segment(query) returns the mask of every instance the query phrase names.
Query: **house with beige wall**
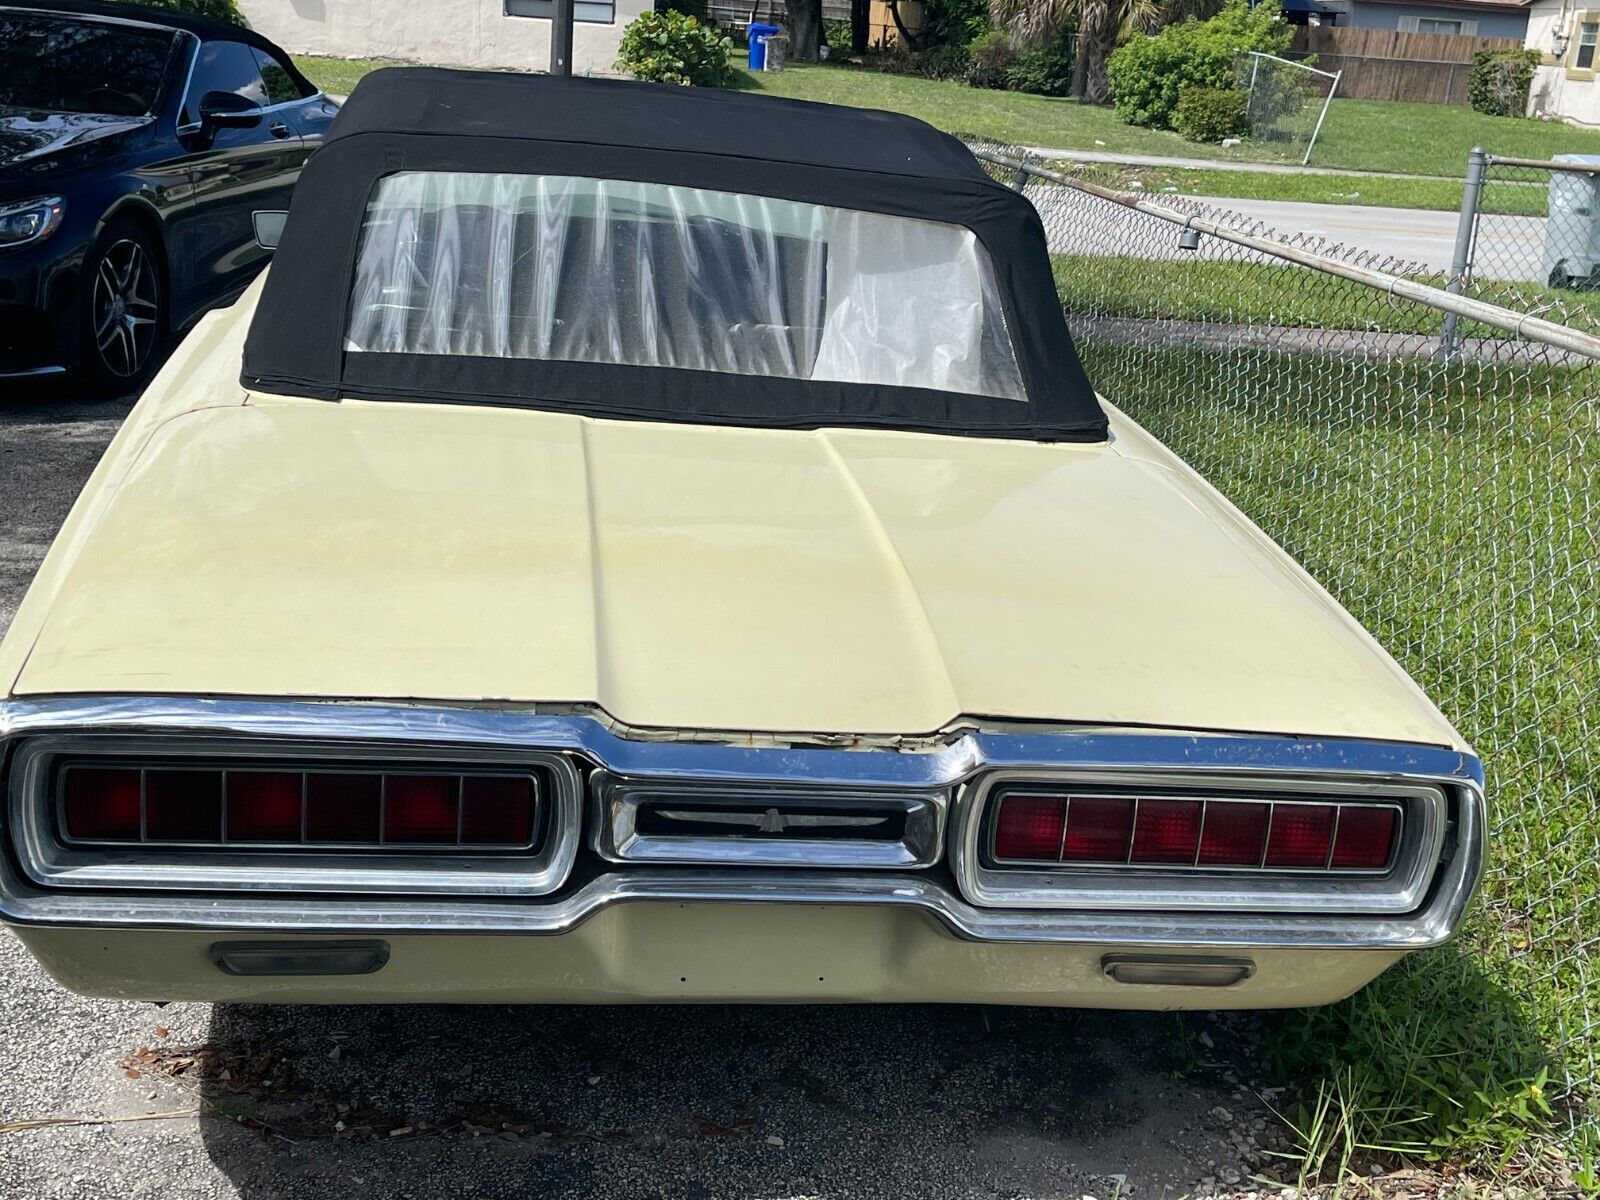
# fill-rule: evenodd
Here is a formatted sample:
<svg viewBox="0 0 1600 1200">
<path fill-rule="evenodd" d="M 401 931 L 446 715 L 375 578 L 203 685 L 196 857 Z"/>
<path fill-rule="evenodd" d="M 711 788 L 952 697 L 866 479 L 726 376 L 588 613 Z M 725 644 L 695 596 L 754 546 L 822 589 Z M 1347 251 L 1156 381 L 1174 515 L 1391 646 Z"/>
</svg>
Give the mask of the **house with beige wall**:
<svg viewBox="0 0 1600 1200">
<path fill-rule="evenodd" d="M 292 52 L 343 57 L 392 58 L 455 66 L 541 70 L 549 68 L 552 0 L 239 0 L 239 6 L 252 27 Z M 651 0 L 576 0 L 572 63 L 574 73 L 612 73 L 622 31 L 636 16 L 652 7 Z"/>
<path fill-rule="evenodd" d="M 1542 53 L 1541 65 L 1537 68 L 1530 92 L 1529 115 L 1557 118 L 1584 125 L 1600 126 L 1600 84 L 1597 80 L 1597 70 L 1600 66 L 1600 0 L 1531 0 L 1525 45 Z"/>
</svg>

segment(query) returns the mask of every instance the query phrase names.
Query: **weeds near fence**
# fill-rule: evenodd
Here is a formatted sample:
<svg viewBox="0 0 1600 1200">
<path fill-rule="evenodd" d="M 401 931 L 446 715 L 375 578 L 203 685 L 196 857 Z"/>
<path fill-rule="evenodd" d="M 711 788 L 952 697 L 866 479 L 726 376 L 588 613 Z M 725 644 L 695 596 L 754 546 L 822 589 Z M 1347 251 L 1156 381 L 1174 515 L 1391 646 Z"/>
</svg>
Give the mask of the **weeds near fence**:
<svg viewBox="0 0 1600 1200">
<path fill-rule="evenodd" d="M 1288 1115 L 1307 1164 L 1335 1170 L 1357 1152 L 1446 1157 L 1531 1183 L 1592 1174 L 1591 1106 L 1600 1087 L 1600 560 L 1600 361 L 1467 322 L 1447 362 L 1435 307 L 1204 234 L 1193 251 L 1176 250 L 1181 226 L 1074 187 L 1029 185 L 1046 224 L 1063 302 L 1096 388 L 1186 459 L 1307 568 L 1387 647 L 1472 742 L 1487 766 L 1491 808 L 1490 870 L 1459 943 L 1415 956 L 1339 1006 L 1286 1014 L 1268 1038 L 1272 1064 L 1309 1084 L 1303 1110 Z M 1553 310 L 1544 289 L 1527 288 L 1522 311 Z"/>
</svg>

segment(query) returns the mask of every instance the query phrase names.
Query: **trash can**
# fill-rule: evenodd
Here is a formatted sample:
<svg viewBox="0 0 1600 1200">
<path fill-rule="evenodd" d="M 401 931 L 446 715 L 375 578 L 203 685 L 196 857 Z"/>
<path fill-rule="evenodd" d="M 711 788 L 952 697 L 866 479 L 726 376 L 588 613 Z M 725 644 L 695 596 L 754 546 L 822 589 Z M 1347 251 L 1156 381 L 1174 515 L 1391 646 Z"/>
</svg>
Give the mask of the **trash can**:
<svg viewBox="0 0 1600 1200">
<path fill-rule="evenodd" d="M 780 32 L 763 37 L 762 42 L 765 51 L 763 70 L 767 72 L 781 71 L 784 67 L 789 39 L 787 34 Z"/>
<path fill-rule="evenodd" d="M 781 28 L 773 25 L 751 22 L 746 29 L 748 44 L 748 66 L 751 71 L 760 71 L 765 69 L 766 48 L 766 39 L 781 32 Z"/>
<path fill-rule="evenodd" d="M 1600 170 L 1590 171 L 1552 171 L 1548 186 L 1547 206 L 1541 266 L 1547 283 L 1551 287 L 1586 288 L 1595 286 L 1600 265 Z M 1552 161 L 1600 168 L 1600 155 L 1559 154 Z"/>
</svg>

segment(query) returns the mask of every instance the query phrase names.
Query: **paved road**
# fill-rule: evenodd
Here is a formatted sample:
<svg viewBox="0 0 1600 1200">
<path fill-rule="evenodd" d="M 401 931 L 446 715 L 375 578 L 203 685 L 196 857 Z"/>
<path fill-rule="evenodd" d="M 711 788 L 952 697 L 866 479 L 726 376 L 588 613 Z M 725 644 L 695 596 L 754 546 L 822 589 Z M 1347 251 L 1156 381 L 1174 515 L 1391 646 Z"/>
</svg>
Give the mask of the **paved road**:
<svg viewBox="0 0 1600 1200">
<path fill-rule="evenodd" d="M 552 1195 L 623 1200 L 802 1196 L 922 1200 L 975 1197 L 1158 1197 L 1231 1190 L 1270 1135 L 1255 1059 L 1260 1019 L 958 1007 L 325 1008 L 133 1004 L 82 999 L 62 991 L 37 968 L 10 932 L 0 930 L 0 1191 L 3 1200 L 198 1200 L 203 1197 L 471 1200 Z M 7 622 L 63 515 L 128 406 L 0 393 L 0 630 Z M 5 1132 L 7 1123 L 63 1116 L 65 1125 Z"/>
<path fill-rule="evenodd" d="M 1376 172 L 1300 165 L 1291 163 L 1268 163 L 1243 160 L 1223 160 L 1173 156 L 1147 155 L 1083 149 L 1060 149 L 1041 147 L 1024 147 L 1026 153 L 1044 159 L 1189 170 L 1216 170 L 1251 173 L 1288 174 L 1307 174 L 1329 176 L 1375 177 L 1401 179 L 1432 179 L 1438 177 L 1388 172 Z"/>
<path fill-rule="evenodd" d="M 1456 213 L 1429 210 L 1196 196 L 1184 198 L 1211 208 L 1237 213 L 1271 227 L 1278 235 L 1306 234 L 1373 253 L 1398 263 L 1414 264 L 1415 270 L 1449 272 L 1452 262 L 1458 218 Z M 1537 281 L 1545 221 L 1542 217 L 1495 216 L 1487 219 L 1479 235 L 1485 243 L 1493 237 L 1493 265 L 1484 260 L 1482 277 L 1512 281 Z M 1161 194 L 1153 192 L 1152 199 L 1161 200 Z"/>
<path fill-rule="evenodd" d="M 1353 248 L 1369 253 L 1376 268 L 1407 273 L 1448 272 L 1452 264 L 1457 214 L 1425 210 L 1231 198 L 1148 192 L 1147 199 L 1184 212 L 1193 212 L 1216 220 L 1229 213 L 1245 219 L 1236 226 L 1304 244 L 1319 239 L 1329 247 Z M 1084 202 L 1069 189 L 1031 183 L 1026 192 L 1044 217 L 1051 252 L 1139 257 L 1155 260 L 1190 258 L 1191 252 L 1180 250 L 1173 227 L 1150 220 L 1087 220 Z M 1545 219 L 1494 215 L 1479 229 L 1479 277 L 1512 281 L 1540 281 L 1539 263 Z M 1211 239 L 1203 239 L 1200 255 L 1234 257 L 1237 252 Z"/>
</svg>

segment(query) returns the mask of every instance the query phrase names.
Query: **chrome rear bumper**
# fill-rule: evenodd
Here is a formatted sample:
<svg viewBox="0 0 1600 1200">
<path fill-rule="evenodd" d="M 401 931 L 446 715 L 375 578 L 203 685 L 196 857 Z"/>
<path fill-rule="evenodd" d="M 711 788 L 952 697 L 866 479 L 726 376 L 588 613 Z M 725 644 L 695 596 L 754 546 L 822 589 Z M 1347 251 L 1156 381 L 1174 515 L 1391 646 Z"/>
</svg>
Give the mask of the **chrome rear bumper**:
<svg viewBox="0 0 1600 1200">
<path fill-rule="evenodd" d="M 21 869 L 9 829 L 0 862 L 0 918 L 17 925 L 292 933 L 565 934 L 607 908 L 622 904 L 738 902 L 915 909 L 934 917 L 958 938 L 980 942 L 1189 947 L 1415 950 L 1440 943 L 1454 933 L 1482 869 L 1485 817 L 1481 763 L 1470 754 L 1437 747 L 1330 740 L 1107 731 L 1021 733 L 971 732 L 921 747 L 760 746 L 622 737 L 593 717 L 471 709 L 318 702 L 270 702 L 137 697 L 10 702 L 0 706 L 0 738 L 10 745 L 39 734 L 101 733 L 331 741 L 347 745 L 516 749 L 564 755 L 630 778 L 827 784 L 954 794 L 949 854 L 939 866 L 917 870 L 795 870 L 761 866 L 683 867 L 606 863 L 595 855 L 555 896 L 315 896 L 240 889 L 95 891 L 45 886 Z M 998 907 L 963 879 L 963 807 L 970 783 L 998 769 L 1196 779 L 1268 777 L 1286 783 L 1427 786 L 1452 798 L 1442 863 L 1415 907 L 1403 912 L 1349 912 L 1332 905 L 1270 908 L 1267 900 L 1220 903 L 1213 894 L 1186 906 L 1165 895 L 1161 906 L 1108 905 L 1102 893 L 1074 900 L 1069 890 L 1051 908 Z"/>
</svg>

